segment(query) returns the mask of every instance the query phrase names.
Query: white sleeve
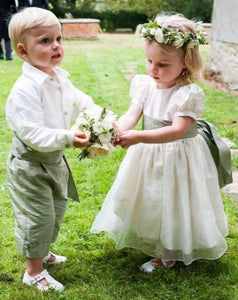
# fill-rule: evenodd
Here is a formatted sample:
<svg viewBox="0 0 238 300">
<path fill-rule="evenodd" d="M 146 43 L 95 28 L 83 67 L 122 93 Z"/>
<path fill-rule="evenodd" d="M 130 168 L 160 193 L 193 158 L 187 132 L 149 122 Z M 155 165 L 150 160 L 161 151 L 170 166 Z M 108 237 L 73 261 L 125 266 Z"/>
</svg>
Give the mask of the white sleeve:
<svg viewBox="0 0 238 300">
<path fill-rule="evenodd" d="M 139 75 L 139 74 L 134 76 L 131 82 L 130 91 L 131 104 L 135 104 L 142 108 L 143 108 L 145 100 L 147 97 L 149 86 L 150 79 L 148 75 Z"/>
<path fill-rule="evenodd" d="M 52 152 L 58 150 L 63 150 L 71 145 L 72 145 L 73 137 L 74 133 L 68 129 L 55 128 L 46 126 L 44 116 L 44 111 L 41 100 L 42 97 L 40 88 L 36 88 L 33 84 L 25 85 L 20 81 L 14 87 L 8 98 L 6 106 L 6 116 L 9 127 L 24 143 L 33 149 L 42 152 Z"/>
<path fill-rule="evenodd" d="M 94 102 L 92 98 L 91 97 L 80 90 L 73 86 L 73 88 L 75 95 L 75 103 L 74 105 L 71 119 L 74 121 L 75 121 L 78 115 L 83 108 L 87 108 L 94 104 Z"/>
<path fill-rule="evenodd" d="M 173 112 L 172 113 L 174 117 L 179 116 L 188 116 L 194 119 L 196 119 L 202 115 L 204 108 L 204 94 L 203 90 L 197 85 L 195 84 L 192 84 L 182 87 L 175 92 L 173 96 L 172 95 L 175 104 L 173 108 Z"/>
</svg>

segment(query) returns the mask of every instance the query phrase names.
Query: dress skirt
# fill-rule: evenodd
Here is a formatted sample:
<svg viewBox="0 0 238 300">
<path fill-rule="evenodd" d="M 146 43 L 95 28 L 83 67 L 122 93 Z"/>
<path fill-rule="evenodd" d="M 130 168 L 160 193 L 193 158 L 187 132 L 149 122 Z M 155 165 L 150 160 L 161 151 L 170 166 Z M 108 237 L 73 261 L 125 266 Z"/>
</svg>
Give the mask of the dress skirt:
<svg viewBox="0 0 238 300">
<path fill-rule="evenodd" d="M 226 216 L 225 215 L 218 181 L 217 170 L 209 149 L 204 139 L 199 134 L 194 137 L 182 139 L 174 142 L 163 144 L 145 144 L 141 143 L 130 147 L 120 167 L 116 178 L 105 200 L 103 205 L 92 226 L 91 232 L 96 233 L 103 231 L 109 233 L 116 243 L 116 249 L 131 247 L 139 250 L 153 257 L 159 257 L 165 260 L 174 260 L 181 261 L 187 265 L 198 259 L 217 259 L 226 251 L 227 247 L 225 237 L 228 233 Z"/>
</svg>

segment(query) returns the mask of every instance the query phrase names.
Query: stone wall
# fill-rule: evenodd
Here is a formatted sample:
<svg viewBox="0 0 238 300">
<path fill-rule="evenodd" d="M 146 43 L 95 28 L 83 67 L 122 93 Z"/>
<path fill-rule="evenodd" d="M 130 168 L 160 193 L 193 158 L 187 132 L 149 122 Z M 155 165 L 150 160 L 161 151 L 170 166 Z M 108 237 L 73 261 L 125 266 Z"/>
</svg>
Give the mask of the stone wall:
<svg viewBox="0 0 238 300">
<path fill-rule="evenodd" d="M 73 19 L 61 19 L 59 20 L 62 26 L 63 37 L 67 39 L 73 39 L 90 40 L 94 40 L 98 39 L 98 35 L 101 31 L 100 26 L 100 20 L 96 19 L 89 19 L 85 18 L 79 19 L 75 19 L 71 18 Z"/>
<path fill-rule="evenodd" d="M 238 0 L 230 0 L 226 1 L 222 0 L 214 0 L 212 20 L 210 57 L 208 63 L 208 67 L 213 71 L 221 74 L 223 81 L 227 83 L 231 90 L 238 90 L 238 23 Z"/>
<path fill-rule="evenodd" d="M 238 44 L 231 43 L 219 41 L 217 40 L 212 40 L 210 50 L 210 56 L 208 64 L 209 68 L 216 73 L 220 73 L 224 82 L 228 84 L 229 88 L 232 90 L 238 90 Z"/>
</svg>

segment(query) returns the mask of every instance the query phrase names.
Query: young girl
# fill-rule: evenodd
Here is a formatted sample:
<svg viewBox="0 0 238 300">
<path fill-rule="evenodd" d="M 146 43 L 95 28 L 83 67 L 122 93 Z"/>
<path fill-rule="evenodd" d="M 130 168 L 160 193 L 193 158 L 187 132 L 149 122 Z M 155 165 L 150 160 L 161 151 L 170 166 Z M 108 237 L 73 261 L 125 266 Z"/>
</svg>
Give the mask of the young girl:
<svg viewBox="0 0 238 300">
<path fill-rule="evenodd" d="M 197 133 L 196 119 L 201 116 L 204 106 L 204 94 L 201 88 L 193 83 L 198 77 L 202 64 L 198 49 L 198 45 L 205 42 L 204 32 L 196 30 L 196 24 L 180 15 L 157 16 L 155 21 L 144 24 L 142 30 L 142 36 L 146 39 L 145 52 L 147 59 L 147 69 L 148 75 L 137 75 L 133 78 L 130 91 L 131 105 L 127 112 L 119 119 L 117 126 L 120 133 L 117 138 L 117 143 L 128 150 L 118 172 L 117 177 L 108 194 L 102 207 L 91 228 L 91 232 L 96 233 L 106 230 L 115 241 L 117 250 L 127 246 L 138 249 L 154 258 L 140 266 L 142 271 L 151 272 L 159 265 L 169 268 L 175 265 L 175 261 L 181 261 L 187 265 L 198 259 L 218 259 L 228 248 L 224 237 L 228 234 L 226 217 L 223 208 L 216 167 L 210 151 L 203 137 Z M 143 130 L 132 130 L 138 122 L 143 116 Z"/>
<path fill-rule="evenodd" d="M 63 291 L 63 285 L 48 274 L 42 264 L 55 264 L 65 262 L 66 257 L 54 254 L 49 251 L 51 243 L 56 240 L 66 208 L 68 197 L 78 200 L 78 195 L 66 160 L 64 156 L 64 149 L 68 147 L 85 147 L 90 139 L 83 133 L 70 130 L 70 121 L 76 118 L 82 108 L 93 105 L 93 99 L 74 87 L 68 78 L 68 73 L 58 67 L 64 56 L 62 41 L 61 25 L 55 15 L 48 10 L 37 8 L 27 8 L 12 16 L 9 27 L 11 40 L 15 51 L 24 61 L 21 75 L 14 85 L 8 99 L 6 106 L 6 115 L 9 126 L 14 136 L 7 167 L 7 181 L 15 217 L 15 231 L 16 243 L 19 253 L 26 257 L 26 270 L 22 281 L 27 285 L 35 286 L 40 290 L 46 291 L 52 289 L 59 291 Z"/>
</svg>

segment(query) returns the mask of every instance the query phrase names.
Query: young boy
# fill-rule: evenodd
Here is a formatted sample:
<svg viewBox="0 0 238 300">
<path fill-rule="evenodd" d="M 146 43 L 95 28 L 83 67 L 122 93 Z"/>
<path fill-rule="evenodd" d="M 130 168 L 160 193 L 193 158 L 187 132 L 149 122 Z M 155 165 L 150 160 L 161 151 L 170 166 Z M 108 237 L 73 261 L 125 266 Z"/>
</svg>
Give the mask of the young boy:
<svg viewBox="0 0 238 300">
<path fill-rule="evenodd" d="M 80 110 L 93 104 L 93 100 L 81 91 L 75 88 L 67 78 L 68 73 L 58 67 L 64 55 L 60 22 L 52 12 L 39 8 L 25 8 L 13 16 L 9 25 L 9 32 L 13 47 L 16 52 L 24 61 L 22 74 L 13 86 L 6 105 L 6 113 L 8 124 L 14 135 L 13 141 L 7 166 L 7 178 L 10 195 L 15 217 L 15 231 L 16 243 L 19 253 L 26 257 L 26 271 L 23 278 L 23 283 L 31 286 L 35 286 L 40 290 L 45 291 L 52 289 L 59 291 L 63 291 L 63 285 L 50 276 L 43 267 L 43 263 L 56 264 L 66 261 L 66 257 L 57 255 L 50 252 L 50 244 L 56 240 L 65 211 L 68 197 L 78 200 L 78 195 L 66 160 L 63 154 L 66 147 L 85 147 L 89 141 L 88 137 L 83 132 L 74 132 L 69 129 L 71 120 L 76 118 Z"/>
</svg>

